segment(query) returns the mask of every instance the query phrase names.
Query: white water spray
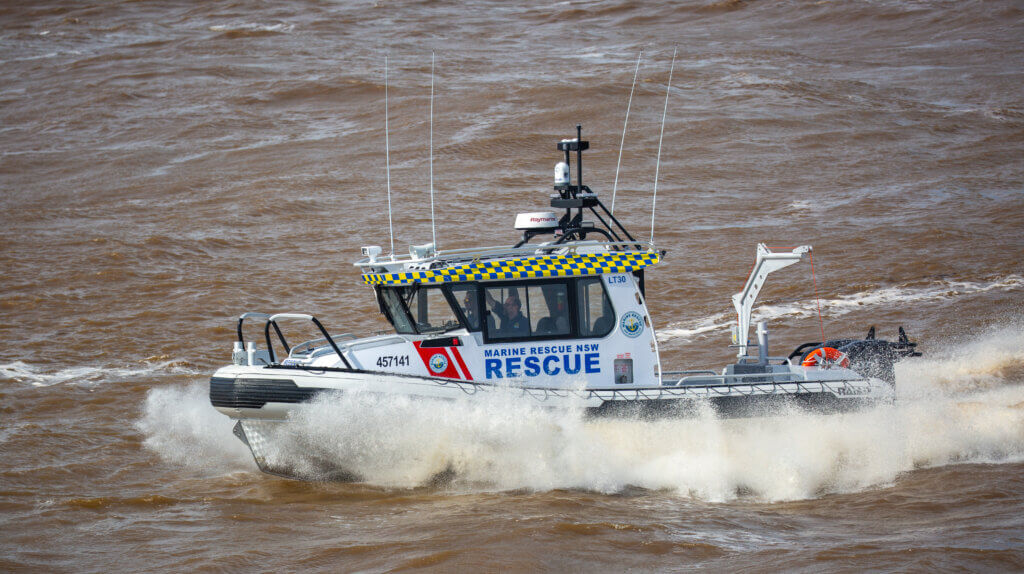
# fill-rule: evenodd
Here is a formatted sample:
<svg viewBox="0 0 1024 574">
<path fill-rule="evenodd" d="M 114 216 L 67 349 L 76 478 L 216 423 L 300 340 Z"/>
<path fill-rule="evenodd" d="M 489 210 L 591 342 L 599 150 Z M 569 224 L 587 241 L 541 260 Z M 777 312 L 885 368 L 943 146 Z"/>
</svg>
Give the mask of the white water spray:
<svg viewBox="0 0 1024 574">
<path fill-rule="evenodd" d="M 834 415 L 815 415 L 792 410 L 758 418 L 719 420 L 708 408 L 699 418 L 650 421 L 587 418 L 580 410 L 555 411 L 538 408 L 509 391 L 447 403 L 357 393 L 318 401 L 292 422 L 290 429 L 270 454 L 313 479 L 326 460 L 342 466 L 372 485 L 402 489 L 431 483 L 439 474 L 452 474 L 454 488 L 498 490 L 576 488 L 613 493 L 632 487 L 673 491 L 685 496 L 720 502 L 739 498 L 772 501 L 802 499 L 883 486 L 898 480 L 899 474 L 922 468 L 969 462 L 998 463 L 1024 461 L 1024 329 L 1010 329 L 975 341 L 977 348 L 991 349 L 1001 340 L 999 359 L 986 366 L 972 361 L 972 346 L 932 351 L 943 359 L 918 358 L 897 366 L 899 402 L 858 412 Z M 152 390 L 138 428 L 147 435 L 146 444 L 170 463 L 188 466 L 223 465 L 225 473 L 242 465 L 256 472 L 245 448 L 230 433 L 231 421 L 215 412 L 201 388 Z"/>
<path fill-rule="evenodd" d="M 144 414 L 134 425 L 145 437 L 144 444 L 148 448 L 158 453 L 165 462 L 205 472 L 224 473 L 253 468 L 252 458 L 247 447 L 231 434 L 234 421 L 218 413 L 209 403 L 208 387 L 197 382 L 186 387 L 169 388 L 161 387 L 149 391 L 144 407 Z"/>
</svg>

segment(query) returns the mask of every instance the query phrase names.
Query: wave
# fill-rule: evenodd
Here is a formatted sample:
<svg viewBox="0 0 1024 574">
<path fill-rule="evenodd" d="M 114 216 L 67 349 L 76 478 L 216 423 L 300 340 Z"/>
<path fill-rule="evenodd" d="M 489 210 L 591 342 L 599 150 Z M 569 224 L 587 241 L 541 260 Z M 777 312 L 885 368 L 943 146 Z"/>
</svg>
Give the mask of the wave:
<svg viewBox="0 0 1024 574">
<path fill-rule="evenodd" d="M 525 490 L 580 489 L 608 493 L 626 492 L 636 488 L 666 491 L 710 501 L 749 500 L 778 501 L 810 498 L 883 486 L 916 469 L 960 463 L 999 463 L 1024 461 L 1024 329 L 1009 329 L 984 336 L 966 348 L 956 345 L 940 359 L 919 358 L 897 370 L 900 398 L 896 403 L 839 415 L 818 415 L 795 410 L 749 419 L 718 419 L 708 407 L 695 419 L 638 420 L 589 418 L 582 409 L 554 411 L 533 406 L 512 393 L 491 393 L 459 401 L 443 402 L 358 393 L 319 399 L 275 433 L 267 452 L 268 461 L 287 465 L 305 479 L 327 479 L 325 462 L 332 463 L 373 486 L 402 489 L 437 484 L 437 476 L 451 476 L 447 487 L 456 490 Z M 257 470 L 244 446 L 231 433 L 232 421 L 211 408 L 203 385 L 151 390 L 139 428 L 147 437 L 144 443 L 168 462 L 206 472 Z M 1001 360 L 963 370 L 956 367 L 969 361 L 972 349 L 999 348 Z M 981 370 L 987 384 L 976 384 Z"/>
<path fill-rule="evenodd" d="M 217 25 L 208 26 L 210 31 L 217 32 L 227 37 L 232 38 L 250 37 L 268 35 L 287 33 L 294 29 L 294 25 L 282 23 L 271 24 L 251 23 L 233 23 L 235 24 Z"/>
<path fill-rule="evenodd" d="M 29 384 L 36 387 L 44 387 L 67 383 L 97 383 L 162 374 L 196 374 L 199 370 L 185 361 L 173 360 L 163 357 L 147 359 L 150 363 L 135 367 L 116 367 L 86 366 L 70 367 L 48 372 L 40 367 L 30 365 L 20 360 L 0 365 L 0 380 L 9 380 Z"/>
<path fill-rule="evenodd" d="M 1024 288 L 1024 277 L 1015 274 L 989 281 L 968 281 L 946 280 L 923 286 L 899 286 L 859 292 L 821 301 L 822 316 L 841 316 L 866 306 L 891 305 L 949 299 L 960 296 L 977 294 L 995 290 L 1009 291 Z M 672 325 L 657 331 L 658 340 L 664 342 L 675 339 L 688 339 L 714 331 L 727 330 L 735 321 L 735 313 L 731 310 L 688 323 Z M 786 317 L 802 318 L 817 316 L 817 304 L 814 300 L 782 304 L 764 304 L 755 307 L 751 323 Z"/>
</svg>

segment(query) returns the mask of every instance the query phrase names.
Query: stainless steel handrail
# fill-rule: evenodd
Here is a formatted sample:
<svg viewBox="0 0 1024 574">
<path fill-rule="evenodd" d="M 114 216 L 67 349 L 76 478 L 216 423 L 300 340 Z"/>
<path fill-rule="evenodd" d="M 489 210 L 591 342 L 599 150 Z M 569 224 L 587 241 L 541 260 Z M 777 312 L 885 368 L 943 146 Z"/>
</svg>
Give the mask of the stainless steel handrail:
<svg viewBox="0 0 1024 574">
<path fill-rule="evenodd" d="M 285 350 L 285 356 L 289 355 L 291 351 L 286 342 L 277 324 L 277 320 L 282 319 L 304 319 L 311 320 L 324 336 L 326 340 L 344 364 L 346 368 L 351 370 L 353 368 L 333 339 L 319 320 L 314 315 L 295 313 L 279 313 L 268 317 L 264 329 L 264 333 L 272 365 L 277 363 L 270 336 L 270 327 L 273 326 L 278 335 Z"/>
<path fill-rule="evenodd" d="M 686 384 L 714 384 L 716 383 L 725 385 L 749 382 L 745 380 L 757 378 L 764 380 L 754 381 L 748 381 L 751 383 L 778 383 L 808 381 L 807 376 L 792 372 L 786 373 L 757 373 L 724 375 L 714 374 L 714 376 L 690 376 L 681 378 L 673 386 L 678 386 Z"/>
<path fill-rule="evenodd" d="M 633 251 L 647 252 L 658 251 L 653 243 L 640 241 L 627 241 L 609 242 L 587 241 L 583 242 L 545 245 L 541 244 L 528 244 L 521 247 L 497 246 L 461 248 L 438 251 L 431 257 L 420 259 L 416 259 L 409 255 L 398 255 L 380 258 L 370 263 L 368 258 L 353 263 L 359 267 L 386 266 L 390 264 L 417 262 L 427 263 L 453 257 L 457 259 L 464 258 L 468 260 L 485 257 L 494 258 L 504 256 L 536 255 L 538 251 L 551 250 L 564 250 L 571 251 L 582 248 L 602 247 L 647 246 L 646 250 L 633 249 Z"/>
<path fill-rule="evenodd" d="M 237 331 L 238 341 L 244 345 L 245 342 L 243 336 L 243 323 L 245 319 L 252 318 L 257 318 L 268 319 L 272 316 L 270 314 L 254 312 L 246 312 L 239 316 L 237 326 Z"/>
</svg>

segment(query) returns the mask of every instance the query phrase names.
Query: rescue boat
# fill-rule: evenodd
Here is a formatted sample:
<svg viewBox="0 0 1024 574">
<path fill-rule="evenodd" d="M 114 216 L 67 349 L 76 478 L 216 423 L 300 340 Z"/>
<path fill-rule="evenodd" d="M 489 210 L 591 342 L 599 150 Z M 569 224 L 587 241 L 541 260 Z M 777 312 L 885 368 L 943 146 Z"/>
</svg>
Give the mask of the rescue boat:
<svg viewBox="0 0 1024 574">
<path fill-rule="evenodd" d="M 546 408 L 583 408 L 592 416 L 685 416 L 708 406 L 721 416 L 757 416 L 787 406 L 822 412 L 844 411 L 894 399 L 894 364 L 904 356 L 919 355 L 901 327 L 896 342 L 876 339 L 873 326 L 865 338 L 808 342 L 786 355 L 770 355 L 768 329 L 760 322 L 750 338 L 751 311 L 768 275 L 807 258 L 810 245 L 779 252 L 757 244 L 755 263 L 742 291 L 731 297 L 738 318 L 732 332 L 737 361 L 715 370 L 663 370 L 654 324 L 648 311 L 644 274 L 663 261 L 666 252 L 633 236 L 582 180 L 582 152 L 590 147 L 577 125 L 576 137 L 557 143 L 565 158 L 557 164 L 549 210 L 517 214 L 515 226 L 523 238 L 512 246 L 438 250 L 431 244 L 411 246 L 409 256 L 383 255 L 381 246 L 362 247 L 362 258 L 355 263 L 393 332 L 364 337 L 330 333 L 319 319 L 309 314 L 246 312 L 239 317 L 231 364 L 216 370 L 210 381 L 210 400 L 216 409 L 237 422 L 233 431 L 249 448 L 262 471 L 288 475 L 288 467 L 268 454 L 267 445 L 309 403 L 353 393 L 401 395 L 419 400 L 468 400 L 494 392 L 510 392 Z M 323 337 L 291 346 L 284 335 L 283 322 L 310 321 Z M 246 339 L 245 322 L 262 321 L 261 337 Z M 575 153 L 576 179 L 570 168 Z"/>
</svg>

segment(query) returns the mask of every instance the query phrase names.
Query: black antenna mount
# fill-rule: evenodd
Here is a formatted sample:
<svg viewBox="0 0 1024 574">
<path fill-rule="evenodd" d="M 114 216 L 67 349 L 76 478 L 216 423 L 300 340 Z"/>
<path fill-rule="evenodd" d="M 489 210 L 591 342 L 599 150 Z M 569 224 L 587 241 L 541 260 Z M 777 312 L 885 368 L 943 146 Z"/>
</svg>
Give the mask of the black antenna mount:
<svg viewBox="0 0 1024 574">
<path fill-rule="evenodd" d="M 515 247 L 522 246 L 535 236 L 553 233 L 557 238 L 554 244 L 559 245 L 569 241 L 586 239 L 588 234 L 595 234 L 603 237 L 608 241 L 633 243 L 637 241 L 610 212 L 590 188 L 582 184 L 582 151 L 589 149 L 589 142 L 582 139 L 582 126 L 576 124 L 577 138 L 558 142 L 557 149 L 564 153 L 565 163 L 557 165 L 555 190 L 557 194 L 551 196 L 551 208 L 566 210 L 555 228 L 536 229 L 525 230 L 523 238 Z M 572 152 L 576 152 L 576 182 L 572 182 L 571 169 Z M 584 210 L 588 211 L 597 221 L 584 221 Z M 641 244 L 637 243 L 636 249 L 642 248 Z"/>
<path fill-rule="evenodd" d="M 595 233 L 604 237 L 611 241 L 623 241 L 626 237 L 630 242 L 635 240 L 611 214 L 589 187 L 583 184 L 582 152 L 589 149 L 589 142 L 582 139 L 582 125 L 576 124 L 576 139 L 558 141 L 557 149 L 563 152 L 566 170 L 564 183 L 555 184 L 554 189 L 558 194 L 551 197 L 551 208 L 564 209 L 565 213 L 560 219 L 556 235 L 562 235 L 556 243 L 560 243 L 574 239 L 585 239 L 588 233 Z M 590 211 L 602 225 L 596 228 L 594 223 L 583 221 L 584 209 Z M 575 152 L 576 182 L 572 181 L 571 170 L 572 152 Z M 598 208 L 607 217 L 609 222 L 599 213 Z"/>
<path fill-rule="evenodd" d="M 576 162 L 577 172 L 576 185 L 572 185 L 571 176 L 569 174 L 569 180 L 564 184 L 554 186 L 554 189 L 559 192 L 559 199 L 567 200 L 576 198 L 579 193 L 591 193 L 590 189 L 582 185 L 582 151 L 589 149 L 589 142 L 582 139 L 581 134 L 582 128 L 580 124 L 576 125 L 577 136 L 575 140 L 566 140 L 560 141 L 557 145 L 557 149 L 564 152 L 565 156 L 565 164 L 571 167 L 571 152 L 576 151 Z M 554 198 L 552 202 L 552 207 L 570 207 L 569 205 L 555 205 Z M 579 207 L 573 202 L 574 203 L 571 207 Z"/>
</svg>

